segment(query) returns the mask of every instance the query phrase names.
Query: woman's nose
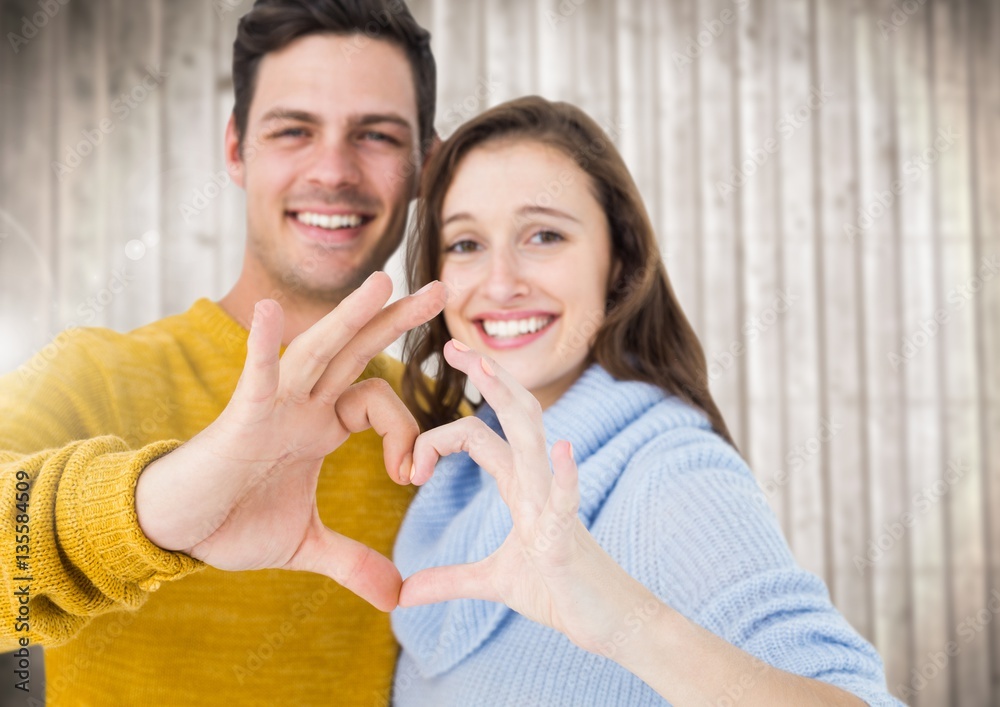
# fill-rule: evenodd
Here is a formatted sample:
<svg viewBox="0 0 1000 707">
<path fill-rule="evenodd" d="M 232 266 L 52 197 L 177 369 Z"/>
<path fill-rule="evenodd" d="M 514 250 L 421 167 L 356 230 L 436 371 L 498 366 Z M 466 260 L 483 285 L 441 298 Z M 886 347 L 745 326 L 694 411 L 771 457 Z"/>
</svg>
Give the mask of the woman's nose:
<svg viewBox="0 0 1000 707">
<path fill-rule="evenodd" d="M 493 253 L 490 259 L 486 285 L 486 291 L 490 298 L 499 303 L 505 302 L 528 293 L 530 288 L 525 275 L 524 269 L 518 262 L 514 254 L 498 251 Z"/>
</svg>

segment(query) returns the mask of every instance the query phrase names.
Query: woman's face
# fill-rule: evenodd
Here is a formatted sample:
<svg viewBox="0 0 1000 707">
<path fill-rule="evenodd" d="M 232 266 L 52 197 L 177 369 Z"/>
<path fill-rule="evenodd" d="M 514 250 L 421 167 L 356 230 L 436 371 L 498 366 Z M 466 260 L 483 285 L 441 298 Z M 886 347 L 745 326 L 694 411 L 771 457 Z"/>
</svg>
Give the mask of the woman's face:
<svg viewBox="0 0 1000 707">
<path fill-rule="evenodd" d="M 443 315 L 451 336 L 491 356 L 547 407 L 557 400 L 582 373 L 595 334 L 603 322 L 611 265 L 611 241 L 607 219 L 592 190 L 592 179 L 561 151 L 532 140 L 492 142 L 473 149 L 460 163 L 442 206 L 441 278 L 450 293 Z"/>
</svg>

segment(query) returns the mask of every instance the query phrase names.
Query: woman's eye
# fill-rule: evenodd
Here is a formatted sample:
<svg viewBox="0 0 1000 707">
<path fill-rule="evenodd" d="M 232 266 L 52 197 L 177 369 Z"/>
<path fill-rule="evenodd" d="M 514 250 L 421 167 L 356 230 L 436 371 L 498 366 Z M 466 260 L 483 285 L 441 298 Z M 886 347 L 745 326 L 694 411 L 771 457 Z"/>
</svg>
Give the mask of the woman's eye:
<svg viewBox="0 0 1000 707">
<path fill-rule="evenodd" d="M 553 231 L 544 231 L 544 230 L 536 233 L 531 237 L 530 242 L 539 243 L 553 243 L 565 240 L 562 235 Z"/>
<path fill-rule="evenodd" d="M 479 245 L 474 241 L 465 239 L 457 241 L 445 249 L 445 252 L 454 253 L 469 253 L 473 252 L 479 248 Z"/>
</svg>

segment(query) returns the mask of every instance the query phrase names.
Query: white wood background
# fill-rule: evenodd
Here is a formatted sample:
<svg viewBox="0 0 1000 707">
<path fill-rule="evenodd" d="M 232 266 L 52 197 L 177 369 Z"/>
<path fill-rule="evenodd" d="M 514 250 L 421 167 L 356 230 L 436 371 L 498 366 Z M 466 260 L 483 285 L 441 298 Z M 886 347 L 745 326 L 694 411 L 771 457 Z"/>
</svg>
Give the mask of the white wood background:
<svg viewBox="0 0 1000 707">
<path fill-rule="evenodd" d="M 485 107 L 528 92 L 573 101 L 610 127 L 648 202 L 674 283 L 712 362 L 712 388 L 800 562 L 826 579 L 836 604 L 885 658 L 890 687 L 914 705 L 1000 705 L 1000 260 L 1000 4 L 995 0 L 412 0 L 413 13 L 431 30 L 440 73 L 438 128 L 444 135 Z M 50 18 L 38 14 L 46 0 L 3 0 L 0 8 L 0 371 L 11 370 L 69 325 L 102 325 L 124 330 L 187 308 L 196 296 L 222 296 L 237 275 L 243 244 L 243 194 L 234 186 L 210 187 L 222 168 L 222 131 L 232 104 L 230 65 L 235 24 L 250 0 L 70 0 Z M 53 170 L 105 118 L 112 130 L 62 179 Z M 119 96 L 136 90 L 151 66 L 170 74 L 124 114 Z M 731 194 L 720 194 L 719 184 L 754 153 L 767 156 Z M 25 17 L 46 20 L 15 52 L 10 33 L 27 37 Z M 933 336 L 920 331 L 939 309 L 948 317 Z M 896 179 L 904 186 L 885 208 L 876 200 Z M 875 217 L 851 239 L 844 224 L 859 224 L 859 209 Z M 964 471 L 953 485 L 942 481 L 949 463 Z M 882 545 L 877 560 L 858 568 L 874 543 Z M 918 347 L 894 366 L 907 340 Z M 121 294 L 109 293 L 115 277 L 127 282 Z M 952 641 L 956 655 L 934 662 Z M 934 146 L 940 130 L 954 136 Z M 791 304 L 773 307 L 781 292 Z"/>
</svg>

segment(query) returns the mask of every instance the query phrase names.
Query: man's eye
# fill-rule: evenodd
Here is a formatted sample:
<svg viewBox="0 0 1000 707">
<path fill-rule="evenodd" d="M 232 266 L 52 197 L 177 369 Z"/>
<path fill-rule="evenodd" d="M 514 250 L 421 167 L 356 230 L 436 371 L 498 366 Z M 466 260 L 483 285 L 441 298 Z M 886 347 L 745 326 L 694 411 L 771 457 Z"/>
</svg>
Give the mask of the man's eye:
<svg viewBox="0 0 1000 707">
<path fill-rule="evenodd" d="M 306 131 L 302 128 L 287 128 L 279 131 L 274 135 L 277 137 L 303 137 L 306 135 Z"/>
<path fill-rule="evenodd" d="M 469 240 L 459 240 L 446 248 L 445 252 L 454 253 L 469 253 L 478 250 L 479 246 L 476 242 Z"/>
<path fill-rule="evenodd" d="M 363 136 L 365 139 L 379 142 L 385 142 L 394 145 L 398 145 L 401 143 L 396 138 L 388 134 L 377 131 L 366 131 Z"/>
<path fill-rule="evenodd" d="M 553 243 L 565 240 L 563 236 L 557 232 L 543 230 L 536 233 L 531 237 L 530 242 L 539 243 Z"/>
</svg>

